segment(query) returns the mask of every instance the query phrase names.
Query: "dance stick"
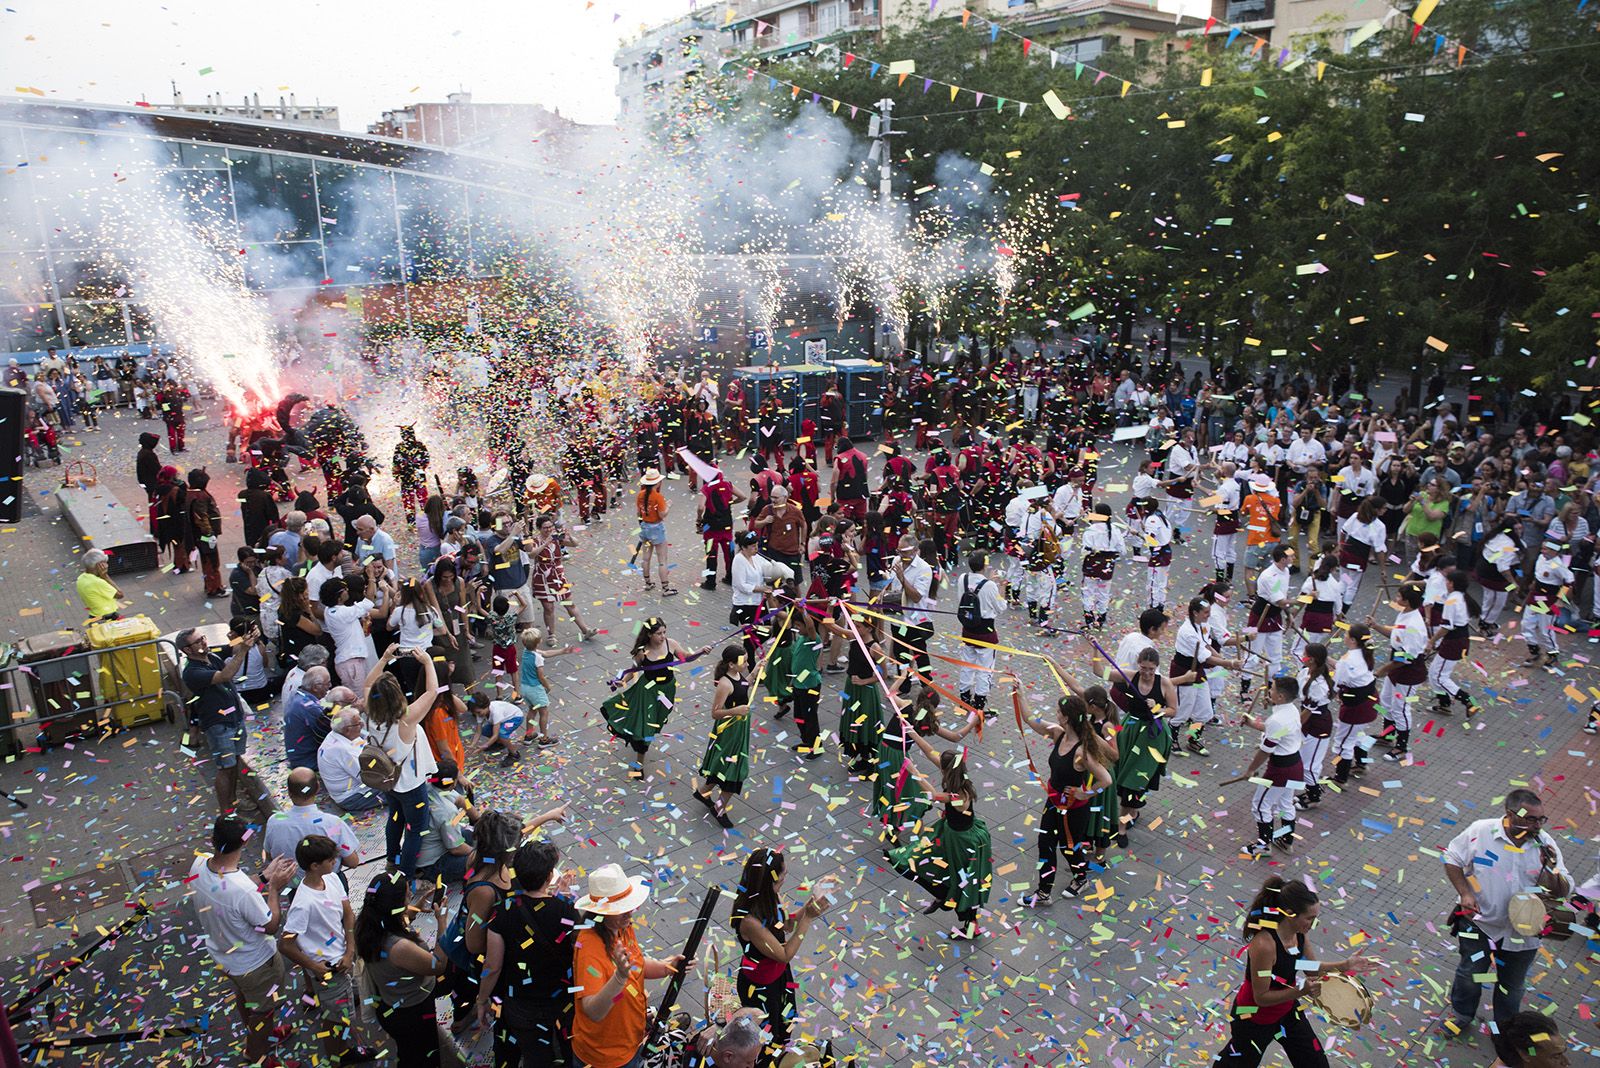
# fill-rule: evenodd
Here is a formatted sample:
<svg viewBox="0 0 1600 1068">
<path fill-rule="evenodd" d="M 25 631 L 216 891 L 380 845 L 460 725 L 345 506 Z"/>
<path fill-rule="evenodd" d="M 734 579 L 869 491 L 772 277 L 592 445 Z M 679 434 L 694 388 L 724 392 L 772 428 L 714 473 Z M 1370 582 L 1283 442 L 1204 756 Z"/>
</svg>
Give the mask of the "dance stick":
<svg viewBox="0 0 1600 1068">
<path fill-rule="evenodd" d="M 713 885 L 708 889 L 683 950 L 683 964 L 672 973 L 659 1006 L 653 1017 L 643 1045 L 645 1049 L 654 1050 L 667 1021 L 669 1012 L 676 1002 L 682 987 L 688 965 L 694 958 L 721 894 L 720 886 Z"/>
<path fill-rule="evenodd" d="M 1253 777 L 1248 774 L 1243 774 L 1222 781 L 1216 784 L 1219 787 L 1223 787 L 1249 780 Z"/>
</svg>

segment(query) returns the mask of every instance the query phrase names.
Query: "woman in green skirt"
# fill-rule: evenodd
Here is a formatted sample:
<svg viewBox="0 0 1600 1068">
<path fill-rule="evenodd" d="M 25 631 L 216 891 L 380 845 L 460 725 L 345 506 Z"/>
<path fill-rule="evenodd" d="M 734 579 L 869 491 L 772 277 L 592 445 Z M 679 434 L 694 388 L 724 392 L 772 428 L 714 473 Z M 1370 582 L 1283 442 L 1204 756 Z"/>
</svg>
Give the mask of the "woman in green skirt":
<svg viewBox="0 0 1600 1068">
<path fill-rule="evenodd" d="M 777 703 L 773 718 L 782 718 L 791 712 L 794 693 L 794 673 L 791 663 L 791 649 L 796 633 L 794 616 L 798 610 L 791 607 L 798 600 L 798 591 L 793 580 L 783 580 L 769 597 L 766 609 L 768 622 L 756 628 L 757 635 L 763 638 L 762 647 L 756 658 L 767 657 L 760 681 L 769 697 Z M 767 640 L 775 644 L 771 649 L 767 649 Z"/>
<path fill-rule="evenodd" d="M 740 793 L 749 770 L 751 680 L 747 674 L 743 647 L 731 644 L 723 650 L 714 672 L 714 690 L 711 733 L 699 771 L 704 783 L 694 791 L 696 799 L 708 809 L 721 827 L 727 829 L 735 826 L 727 813 L 733 796 Z M 720 789 L 720 795 L 715 801 L 711 795 Z"/>
<path fill-rule="evenodd" d="M 676 693 L 675 666 L 695 659 L 710 651 L 709 645 L 691 653 L 667 635 L 665 622 L 656 616 L 644 621 L 637 634 L 631 653 L 637 672 L 631 684 L 602 703 L 602 713 L 612 734 L 629 743 L 641 759 L 630 764 L 630 778 L 643 779 L 642 758 L 664 726 L 673 709 Z"/>
<path fill-rule="evenodd" d="M 887 840 L 898 843 L 903 829 L 913 826 L 923 818 L 931 805 L 919 780 L 907 766 L 912 758 L 913 741 L 933 735 L 952 743 L 960 743 L 976 724 L 972 715 L 958 732 L 941 727 L 938 721 L 939 692 L 915 675 L 914 666 L 908 663 L 906 669 L 890 688 L 897 695 L 907 692 L 914 677 L 918 679 L 911 702 L 897 715 L 891 715 L 885 724 L 876 750 L 872 812 L 884 820 Z"/>
<path fill-rule="evenodd" d="M 1121 808 L 1120 827 L 1116 835 L 1117 846 L 1128 848 L 1128 832 L 1138 820 L 1148 792 L 1157 790 L 1173 745 L 1173 733 L 1166 719 L 1177 707 L 1176 685 L 1192 680 L 1192 672 L 1173 680 L 1159 674 L 1160 654 L 1152 646 L 1139 653 L 1137 672 L 1130 678 L 1118 677 L 1112 682 L 1111 697 L 1123 714 L 1122 728 L 1116 739 L 1119 755 L 1113 778 Z"/>
<path fill-rule="evenodd" d="M 960 940 L 972 939 L 982 932 L 977 928 L 977 911 L 987 905 L 993 877 L 990 836 L 986 823 L 975 815 L 977 792 L 968 774 L 964 752 L 955 750 L 938 751 L 908 725 L 905 729 L 923 755 L 938 766 L 940 777 L 939 789 L 928 793 L 929 800 L 942 806 L 942 815 L 930 825 L 917 825 L 904 844 L 890 852 L 890 862 L 896 871 L 926 889 L 933 897 L 923 913 L 930 914 L 946 909 L 955 909 L 959 922 L 950 937 Z"/>
<path fill-rule="evenodd" d="M 1115 790 L 1105 790 L 1090 800 L 1090 837 L 1094 848 L 1093 863 L 1103 868 L 1105 861 L 1105 853 L 1111 842 L 1121 834 L 1121 808 L 1119 796 Z M 1115 764 L 1120 755 L 1117 739 L 1121 726 L 1117 709 L 1105 688 L 1097 684 L 1085 688 L 1082 695 L 1089 709 L 1092 725 L 1105 744 L 1107 767 L 1115 780 L 1116 770 Z"/>
<path fill-rule="evenodd" d="M 881 695 L 873 665 L 887 662 L 880 641 L 880 621 L 874 616 L 863 616 L 856 624 L 862 639 L 859 643 L 852 636 L 847 655 L 847 683 L 844 691 L 839 734 L 842 754 L 850 760 L 850 771 L 864 778 L 873 772 L 879 740 L 883 732 Z"/>
</svg>

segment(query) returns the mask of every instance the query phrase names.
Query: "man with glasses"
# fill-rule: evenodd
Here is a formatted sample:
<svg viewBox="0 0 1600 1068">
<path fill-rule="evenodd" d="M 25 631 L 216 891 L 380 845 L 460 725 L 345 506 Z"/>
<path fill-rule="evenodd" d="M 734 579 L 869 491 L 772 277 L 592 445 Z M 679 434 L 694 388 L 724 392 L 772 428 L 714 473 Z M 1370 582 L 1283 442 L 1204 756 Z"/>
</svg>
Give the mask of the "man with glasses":
<svg viewBox="0 0 1600 1068">
<path fill-rule="evenodd" d="M 234 651 L 228 661 L 211 651 L 202 632 L 187 628 L 174 637 L 182 662 L 181 677 L 191 696 L 187 708 L 191 730 L 202 733 L 215 765 L 214 784 L 220 811 L 225 815 L 234 811 L 240 786 L 245 789 L 244 807 L 256 809 L 263 824 L 276 809 L 275 803 L 245 757 L 247 735 L 243 706 L 233 681 L 243 669 L 260 633 L 253 629 L 234 640 Z"/>
<path fill-rule="evenodd" d="M 1539 795 L 1528 789 L 1514 789 L 1505 797 L 1503 817 L 1475 821 L 1453 839 L 1445 851 L 1445 871 L 1460 900 L 1450 923 L 1458 938 L 1460 960 L 1449 995 L 1454 1019 L 1441 1025 L 1447 1033 L 1470 1035 L 1485 984 L 1493 986 L 1493 1020 L 1502 1031 L 1521 1008 L 1526 976 L 1537 954 L 1540 934 L 1520 935 L 1510 921 L 1509 908 L 1514 897 L 1531 892 L 1565 898 L 1572 884 L 1558 845 L 1542 830 L 1547 821 Z"/>
</svg>

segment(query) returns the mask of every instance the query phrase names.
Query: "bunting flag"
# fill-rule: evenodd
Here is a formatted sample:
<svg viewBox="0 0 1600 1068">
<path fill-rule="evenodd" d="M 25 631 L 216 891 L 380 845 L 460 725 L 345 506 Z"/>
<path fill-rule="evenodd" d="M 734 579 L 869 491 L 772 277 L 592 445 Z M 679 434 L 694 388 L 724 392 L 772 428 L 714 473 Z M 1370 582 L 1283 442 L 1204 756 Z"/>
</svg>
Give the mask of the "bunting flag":
<svg viewBox="0 0 1600 1068">
<path fill-rule="evenodd" d="M 832 113 L 837 113 L 844 102 L 838 99 L 826 96 L 818 91 L 804 87 L 789 81 L 764 74 L 769 91 L 777 91 L 781 85 L 789 90 L 791 100 L 796 100 L 804 93 L 809 94 L 811 105 L 819 105 L 826 101 Z M 855 105 L 849 105 L 850 118 L 855 119 L 860 111 L 865 110 L 867 115 L 876 116 L 875 112 L 859 108 Z M 753 82 L 758 72 L 754 67 L 745 67 L 746 81 Z"/>
</svg>

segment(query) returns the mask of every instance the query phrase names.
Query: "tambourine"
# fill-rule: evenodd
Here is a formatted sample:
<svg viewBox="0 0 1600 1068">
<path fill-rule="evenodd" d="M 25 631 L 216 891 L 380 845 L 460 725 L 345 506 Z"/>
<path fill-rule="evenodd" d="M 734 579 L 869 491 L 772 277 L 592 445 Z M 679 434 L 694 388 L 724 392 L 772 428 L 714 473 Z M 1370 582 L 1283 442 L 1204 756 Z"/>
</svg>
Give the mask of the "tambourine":
<svg viewBox="0 0 1600 1068">
<path fill-rule="evenodd" d="M 1323 977 L 1316 993 L 1308 1000 L 1324 1014 L 1330 1022 L 1354 1030 L 1358 1029 L 1370 1022 L 1375 998 L 1357 978 L 1347 975 L 1336 973 Z"/>
<path fill-rule="evenodd" d="M 1523 893 L 1513 896 L 1508 904 L 1507 913 L 1509 922 L 1517 935 L 1526 938 L 1538 937 L 1544 931 L 1549 915 L 1545 902 L 1539 895 L 1532 893 Z"/>
<path fill-rule="evenodd" d="M 776 1063 L 776 1068 L 800 1068 L 807 1065 L 821 1065 L 826 1060 L 824 1050 L 820 1047 L 812 1044 L 802 1043 L 791 1048 L 782 1055 Z"/>
</svg>

